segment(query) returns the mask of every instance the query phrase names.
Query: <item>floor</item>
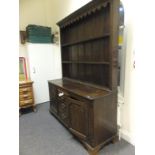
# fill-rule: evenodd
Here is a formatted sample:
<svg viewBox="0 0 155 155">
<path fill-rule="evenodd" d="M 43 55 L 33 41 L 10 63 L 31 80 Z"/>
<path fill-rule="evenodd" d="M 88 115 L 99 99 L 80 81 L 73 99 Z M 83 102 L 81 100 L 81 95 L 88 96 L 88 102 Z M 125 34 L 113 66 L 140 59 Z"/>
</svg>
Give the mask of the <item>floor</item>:
<svg viewBox="0 0 155 155">
<path fill-rule="evenodd" d="M 22 115 L 19 119 L 19 155 L 88 155 L 88 154 L 84 147 L 65 129 L 49 112 L 49 103 L 44 103 L 37 106 L 37 112 L 35 113 L 30 110 L 25 111 L 24 110 Z M 99 155 L 133 155 L 135 154 L 135 150 L 134 146 L 133 146 L 124 140 L 122 140 L 114 144 L 111 144 L 103 148 L 99 153 Z"/>
</svg>

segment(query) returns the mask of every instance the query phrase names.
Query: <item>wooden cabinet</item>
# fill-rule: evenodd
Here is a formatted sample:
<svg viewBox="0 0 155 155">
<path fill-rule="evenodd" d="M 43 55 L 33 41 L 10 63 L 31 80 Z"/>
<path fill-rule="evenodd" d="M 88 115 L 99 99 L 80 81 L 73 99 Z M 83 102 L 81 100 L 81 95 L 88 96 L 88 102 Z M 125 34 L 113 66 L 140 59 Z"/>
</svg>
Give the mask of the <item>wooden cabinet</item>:
<svg viewBox="0 0 155 155">
<path fill-rule="evenodd" d="M 116 94 L 109 90 L 104 89 L 93 85 L 84 83 L 74 80 L 63 78 L 64 79 L 52 80 L 48 82 L 49 86 L 50 98 L 50 112 L 64 125 L 68 128 L 71 133 L 72 133 L 81 141 L 92 151 L 96 149 L 96 147 L 101 146 L 117 137 L 117 113 Z"/>
<path fill-rule="evenodd" d="M 88 149 L 91 154 L 95 154 L 100 147 L 117 137 L 117 62 L 118 40 L 119 0 L 92 0 L 92 1 L 59 22 L 57 23 L 60 28 L 62 71 L 62 79 L 59 79 L 48 81 L 50 98 L 50 112 L 62 122 Z"/>
<path fill-rule="evenodd" d="M 34 98 L 33 93 L 33 88 L 32 86 L 33 82 L 31 81 L 20 81 L 19 84 L 19 107 L 22 108 L 33 107 L 33 110 L 35 110 Z"/>
</svg>

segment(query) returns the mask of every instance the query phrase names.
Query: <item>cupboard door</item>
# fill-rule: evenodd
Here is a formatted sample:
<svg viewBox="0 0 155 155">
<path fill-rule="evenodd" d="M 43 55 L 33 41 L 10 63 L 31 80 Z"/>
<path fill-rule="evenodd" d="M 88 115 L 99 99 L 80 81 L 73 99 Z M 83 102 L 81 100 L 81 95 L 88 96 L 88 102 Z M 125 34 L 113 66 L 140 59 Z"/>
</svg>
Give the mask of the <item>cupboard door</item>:
<svg viewBox="0 0 155 155">
<path fill-rule="evenodd" d="M 57 98 L 57 90 L 53 85 L 49 84 L 49 88 L 50 102 L 50 110 L 55 113 L 59 112 L 58 111 L 58 107 Z"/>
<path fill-rule="evenodd" d="M 68 111 L 69 110 L 70 127 L 70 131 L 78 137 L 82 139 L 86 139 L 88 135 L 88 119 L 87 114 L 88 116 L 86 104 L 85 103 L 75 99 L 69 98 L 68 99 L 69 107 Z"/>
</svg>

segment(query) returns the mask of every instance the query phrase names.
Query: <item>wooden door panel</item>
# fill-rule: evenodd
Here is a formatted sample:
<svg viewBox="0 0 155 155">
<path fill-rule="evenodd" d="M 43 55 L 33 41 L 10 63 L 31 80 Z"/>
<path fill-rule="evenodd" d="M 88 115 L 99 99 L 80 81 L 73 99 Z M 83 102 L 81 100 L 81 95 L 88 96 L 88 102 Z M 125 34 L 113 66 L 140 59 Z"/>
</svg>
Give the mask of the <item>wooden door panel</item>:
<svg viewBox="0 0 155 155">
<path fill-rule="evenodd" d="M 63 123 L 67 126 L 68 126 L 69 122 L 68 113 L 68 103 L 64 101 L 60 100 L 59 99 L 58 106 L 58 112 L 59 110 L 58 115 Z"/>
<path fill-rule="evenodd" d="M 49 84 L 49 89 L 50 103 L 50 110 L 51 110 L 56 113 L 58 112 L 58 108 L 57 105 L 58 107 L 57 98 L 57 90 L 53 85 Z"/>
<path fill-rule="evenodd" d="M 69 112 L 70 124 L 70 128 L 71 132 L 72 132 L 77 136 L 80 138 L 86 138 L 88 131 L 88 122 L 87 118 L 88 119 L 87 115 L 88 115 L 86 106 L 84 102 L 81 102 L 75 99 L 68 98 L 70 99 L 68 99 L 69 107 Z"/>
</svg>

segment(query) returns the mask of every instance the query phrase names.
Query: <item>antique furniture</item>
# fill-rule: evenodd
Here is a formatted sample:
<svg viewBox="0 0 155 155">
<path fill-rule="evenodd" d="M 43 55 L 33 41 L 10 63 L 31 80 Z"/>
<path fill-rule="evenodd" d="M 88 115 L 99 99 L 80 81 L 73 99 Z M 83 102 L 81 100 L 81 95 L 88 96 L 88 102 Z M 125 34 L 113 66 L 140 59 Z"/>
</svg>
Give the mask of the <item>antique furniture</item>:
<svg viewBox="0 0 155 155">
<path fill-rule="evenodd" d="M 33 109 L 34 112 L 35 110 L 34 98 L 33 91 L 33 85 L 32 87 L 33 82 L 28 80 L 24 81 L 19 81 L 19 106 L 21 110 L 21 108 L 25 108 L 32 107 Z"/>
<path fill-rule="evenodd" d="M 60 28 L 61 42 L 62 68 L 62 79 L 59 79 L 48 81 L 50 98 L 50 112 L 76 137 L 80 140 L 88 150 L 91 155 L 96 155 L 99 149 L 104 145 L 114 140 L 117 136 L 117 62 L 118 40 L 118 24 L 119 4 L 119 0 L 93 0 L 58 23 Z"/>
</svg>

